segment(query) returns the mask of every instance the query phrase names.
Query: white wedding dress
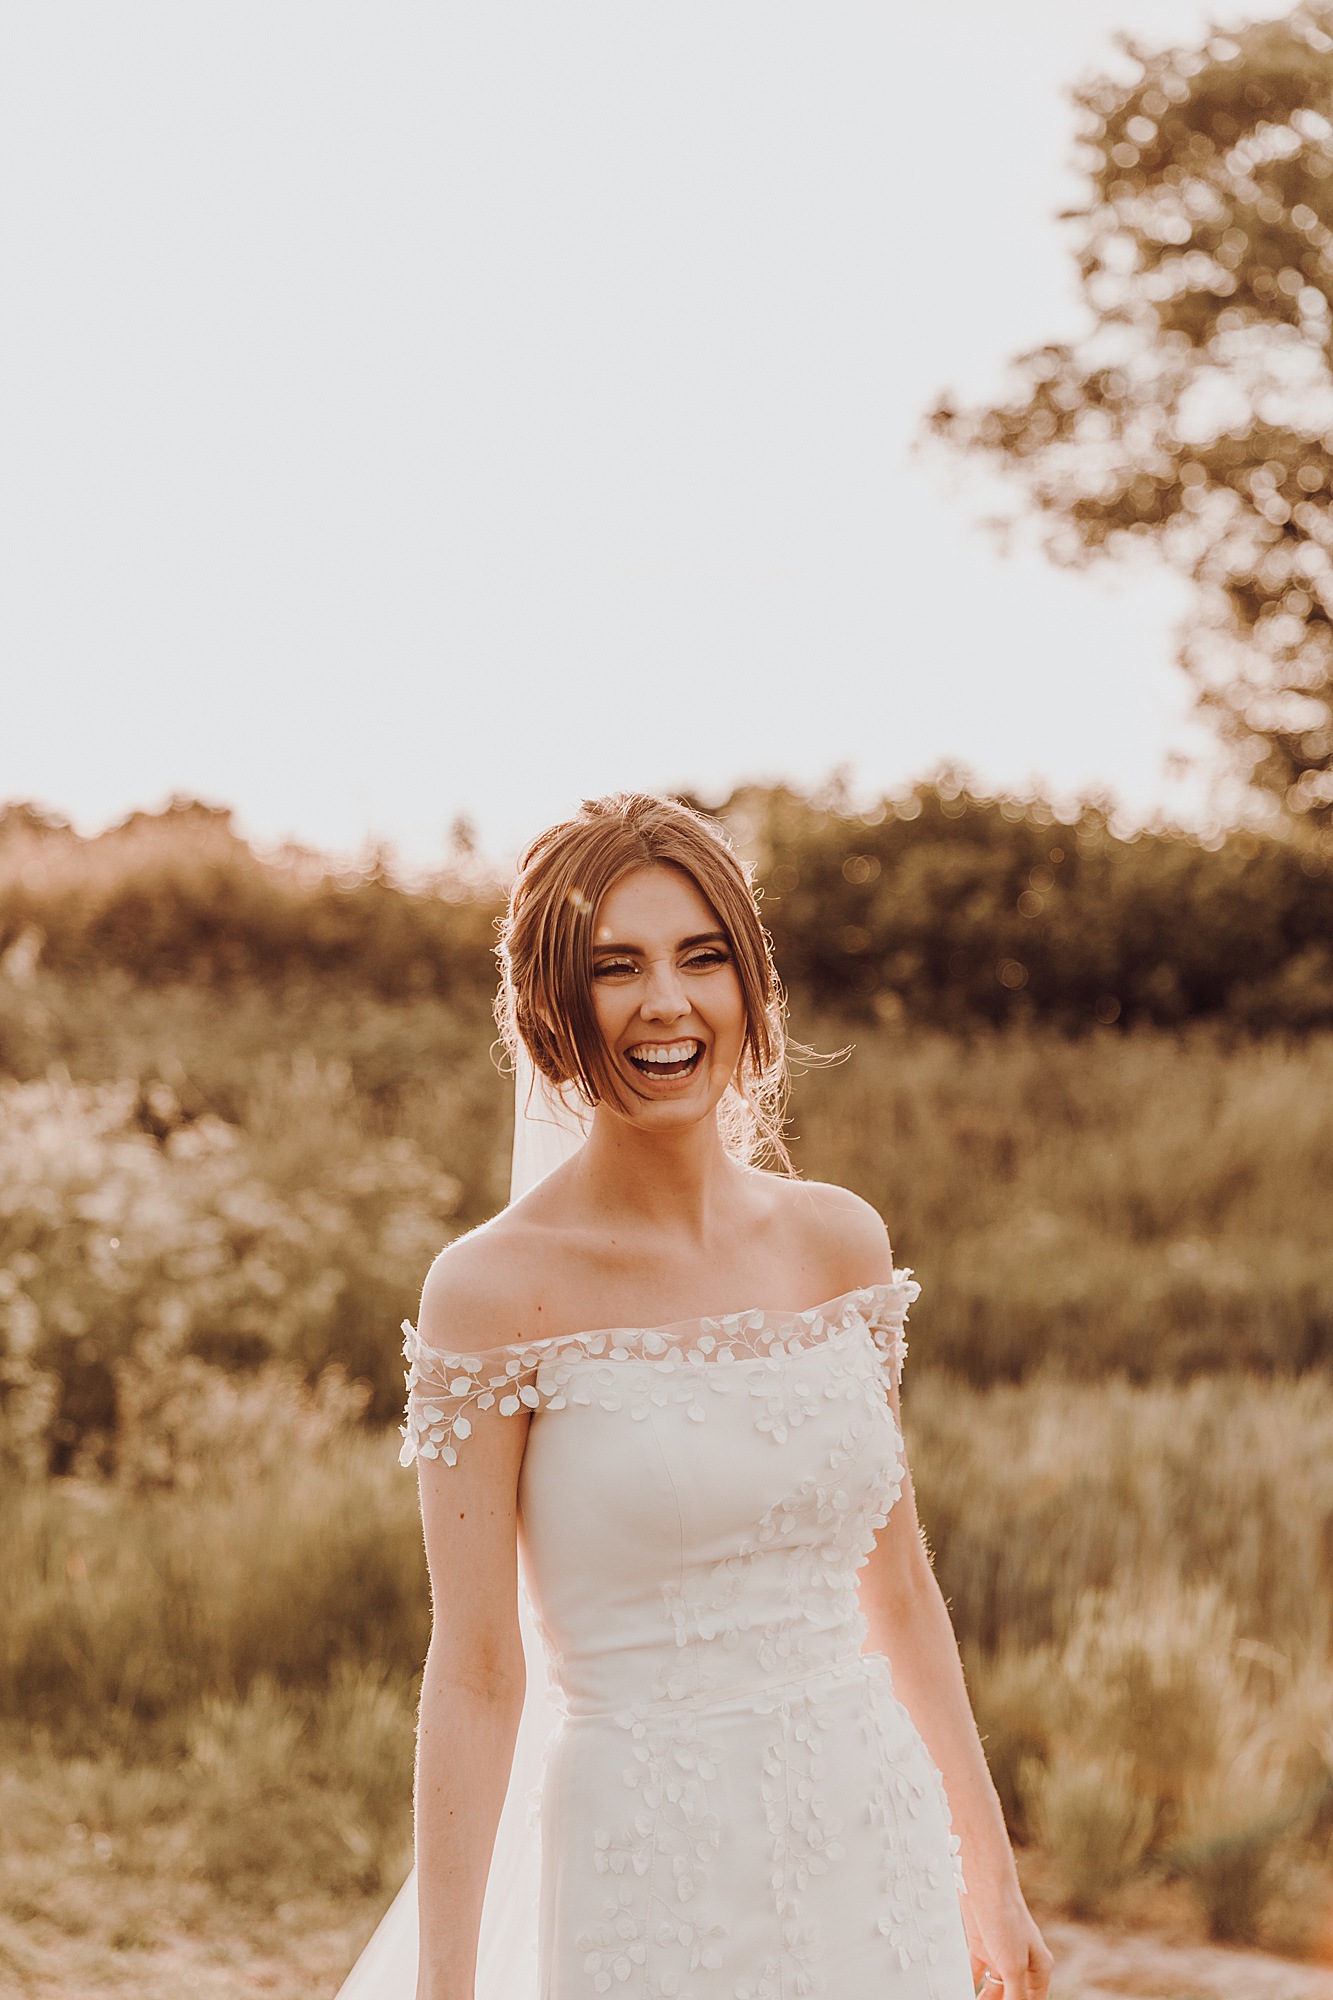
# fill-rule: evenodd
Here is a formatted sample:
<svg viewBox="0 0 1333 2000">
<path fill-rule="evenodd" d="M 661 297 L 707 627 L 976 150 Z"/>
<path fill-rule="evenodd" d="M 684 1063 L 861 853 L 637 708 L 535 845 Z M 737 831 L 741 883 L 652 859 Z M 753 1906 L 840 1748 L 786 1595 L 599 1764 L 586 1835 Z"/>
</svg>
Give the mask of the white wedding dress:
<svg viewBox="0 0 1333 2000">
<path fill-rule="evenodd" d="M 877 1653 L 866 1653 L 856 1577 L 902 1486 L 901 1440 L 884 1381 L 902 1365 L 904 1315 L 917 1290 L 906 1272 L 808 1311 L 758 1310 L 656 1328 L 599 1330 L 476 1354 L 429 1348 L 410 1327 L 405 1463 L 417 1455 L 457 1462 L 478 1409 L 532 1413 L 519 1490 L 526 1576 L 561 1712 L 546 1753 L 539 1812 L 540 1884 L 522 1877 L 521 1780 L 541 1758 L 541 1704 L 530 1701 L 483 1920 L 477 2000 L 795 2000 L 971 2000 L 973 1988 L 960 1910 L 956 1850 L 940 1779 Z M 414 2000 L 416 1911 L 411 1881 L 344 1987 L 345 2000 Z M 535 1959 L 524 1951 L 516 1929 L 536 1917 Z"/>
</svg>

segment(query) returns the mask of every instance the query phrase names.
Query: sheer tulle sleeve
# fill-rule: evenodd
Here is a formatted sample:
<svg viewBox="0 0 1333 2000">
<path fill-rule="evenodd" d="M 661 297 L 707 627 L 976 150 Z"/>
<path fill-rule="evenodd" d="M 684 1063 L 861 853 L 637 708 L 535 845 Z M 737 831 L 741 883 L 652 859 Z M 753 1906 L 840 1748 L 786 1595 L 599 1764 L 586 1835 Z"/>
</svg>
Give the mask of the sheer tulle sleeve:
<svg viewBox="0 0 1333 2000">
<path fill-rule="evenodd" d="M 519 1345 L 482 1354 L 445 1351 L 427 1345 L 410 1322 L 403 1321 L 407 1398 L 400 1463 L 409 1466 L 415 1459 L 439 1460 L 451 1466 L 457 1462 L 458 1446 L 471 1437 L 474 1413 L 496 1409 L 506 1417 L 536 1408 L 540 1397 L 530 1378 L 536 1357 Z"/>
<path fill-rule="evenodd" d="M 868 1319 L 870 1331 L 881 1356 L 886 1375 L 895 1388 L 900 1383 L 908 1344 L 904 1333 L 908 1311 L 919 1295 L 921 1288 L 912 1277 L 910 1269 L 895 1270 L 893 1283 L 875 1288 L 876 1298 Z"/>
</svg>

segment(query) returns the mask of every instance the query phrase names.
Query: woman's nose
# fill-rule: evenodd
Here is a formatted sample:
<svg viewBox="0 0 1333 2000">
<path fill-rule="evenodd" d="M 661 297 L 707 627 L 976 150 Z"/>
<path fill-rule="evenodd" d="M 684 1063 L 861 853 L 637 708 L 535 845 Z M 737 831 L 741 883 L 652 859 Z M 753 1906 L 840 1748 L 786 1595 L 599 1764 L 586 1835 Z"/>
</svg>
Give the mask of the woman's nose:
<svg viewBox="0 0 1333 2000">
<path fill-rule="evenodd" d="M 650 973 L 648 988 L 640 1010 L 646 1018 L 661 1021 L 673 1021 L 689 1011 L 689 1002 L 684 992 L 682 980 L 674 967 L 658 967 Z"/>
</svg>

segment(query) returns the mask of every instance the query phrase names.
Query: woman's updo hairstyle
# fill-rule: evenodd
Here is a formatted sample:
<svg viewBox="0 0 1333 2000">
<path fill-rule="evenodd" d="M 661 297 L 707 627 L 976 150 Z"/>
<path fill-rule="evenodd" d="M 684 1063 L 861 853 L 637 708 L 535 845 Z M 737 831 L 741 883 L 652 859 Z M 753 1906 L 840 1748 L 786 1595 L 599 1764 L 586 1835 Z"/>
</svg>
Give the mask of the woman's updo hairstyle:
<svg viewBox="0 0 1333 2000">
<path fill-rule="evenodd" d="M 676 800 L 629 792 L 584 802 L 577 815 L 542 832 L 522 854 L 497 946 L 502 978 L 495 1013 L 503 1041 L 512 1060 L 523 1043 L 537 1072 L 555 1087 L 571 1085 L 589 1107 L 623 1097 L 597 1022 L 593 997 L 593 937 L 595 914 L 609 888 L 630 873 L 655 865 L 671 866 L 688 875 L 715 913 L 729 940 L 745 1009 L 746 1027 L 741 1063 L 720 1107 L 723 1136 L 730 1150 L 748 1162 L 765 1153 L 790 1168 L 781 1137 L 787 1078 L 782 994 L 748 870 L 718 823 Z"/>
</svg>

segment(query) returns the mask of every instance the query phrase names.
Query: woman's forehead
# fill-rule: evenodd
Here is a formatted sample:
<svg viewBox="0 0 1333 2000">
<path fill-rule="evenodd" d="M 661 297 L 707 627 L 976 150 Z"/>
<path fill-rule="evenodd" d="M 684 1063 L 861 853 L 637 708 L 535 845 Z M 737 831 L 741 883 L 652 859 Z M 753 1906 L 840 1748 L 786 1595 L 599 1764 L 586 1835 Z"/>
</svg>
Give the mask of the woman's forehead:
<svg viewBox="0 0 1333 2000">
<path fill-rule="evenodd" d="M 617 881 L 605 894 L 598 909 L 593 930 L 596 943 L 632 942 L 640 934 L 670 933 L 674 936 L 720 928 L 718 916 L 695 882 L 684 870 L 669 864 L 656 864 L 638 869 Z"/>
</svg>

